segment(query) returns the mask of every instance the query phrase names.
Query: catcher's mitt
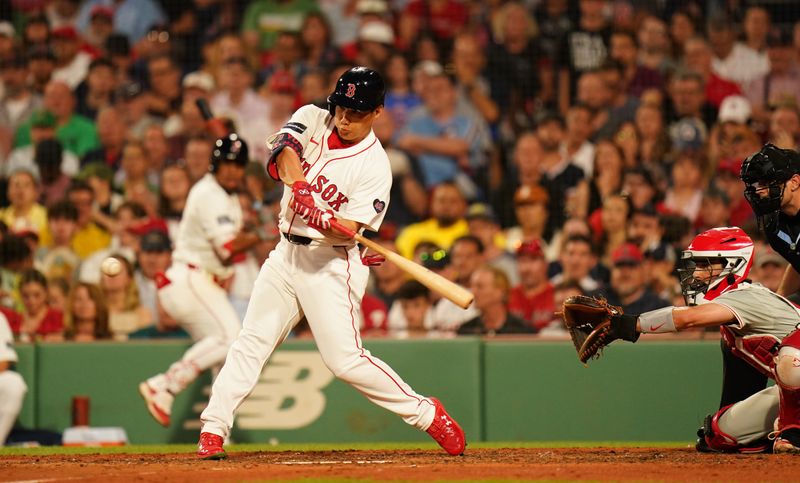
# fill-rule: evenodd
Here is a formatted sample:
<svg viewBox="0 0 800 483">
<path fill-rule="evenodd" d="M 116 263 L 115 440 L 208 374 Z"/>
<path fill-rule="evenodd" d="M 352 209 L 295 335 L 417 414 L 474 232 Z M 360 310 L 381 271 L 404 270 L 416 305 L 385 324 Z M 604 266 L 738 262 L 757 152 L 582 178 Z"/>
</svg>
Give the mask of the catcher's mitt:
<svg viewBox="0 0 800 483">
<path fill-rule="evenodd" d="M 613 316 L 620 316 L 623 312 L 620 307 L 608 304 L 606 300 L 582 295 L 568 297 L 563 303 L 561 315 L 575 345 L 580 361 L 585 364 L 590 358 L 599 357 L 599 351 L 618 337 L 612 335 L 611 320 Z"/>
</svg>

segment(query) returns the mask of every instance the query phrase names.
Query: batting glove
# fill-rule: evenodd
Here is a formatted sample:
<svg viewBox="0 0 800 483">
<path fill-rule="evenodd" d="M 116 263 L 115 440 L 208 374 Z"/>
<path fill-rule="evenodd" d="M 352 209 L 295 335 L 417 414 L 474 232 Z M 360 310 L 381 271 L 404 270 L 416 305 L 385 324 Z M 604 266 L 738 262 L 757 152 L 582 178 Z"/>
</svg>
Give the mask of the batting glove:
<svg viewBox="0 0 800 483">
<path fill-rule="evenodd" d="M 327 230 L 331 228 L 331 220 L 334 219 L 334 213 L 330 210 L 326 211 L 314 206 L 307 216 L 303 217 L 303 220 L 310 226 L 318 230 Z"/>
<path fill-rule="evenodd" d="M 362 264 L 366 266 L 378 266 L 382 264 L 386 260 L 385 257 L 379 254 L 372 254 L 368 255 L 363 255 L 361 258 Z"/>
<path fill-rule="evenodd" d="M 297 181 L 292 184 L 292 191 L 293 195 L 291 207 L 294 211 L 304 219 L 310 216 L 311 212 L 316 208 L 314 200 L 311 194 L 311 187 L 309 183 L 305 181 Z"/>
</svg>

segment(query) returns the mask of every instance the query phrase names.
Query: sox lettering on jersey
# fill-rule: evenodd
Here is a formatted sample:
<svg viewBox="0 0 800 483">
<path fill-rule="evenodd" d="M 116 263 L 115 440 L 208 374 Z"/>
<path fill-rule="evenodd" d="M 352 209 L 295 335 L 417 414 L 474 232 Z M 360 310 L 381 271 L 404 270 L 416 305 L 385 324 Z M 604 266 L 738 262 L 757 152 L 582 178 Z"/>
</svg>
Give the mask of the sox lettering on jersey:
<svg viewBox="0 0 800 483">
<path fill-rule="evenodd" d="M 340 192 L 339 187 L 324 175 L 319 175 L 312 181 L 311 188 L 313 192 L 321 194 L 321 198 L 326 201 L 332 210 L 339 212 L 343 204 L 348 202 L 350 198 L 345 194 Z M 302 158 L 301 165 L 304 175 L 307 175 L 312 165 Z"/>
</svg>

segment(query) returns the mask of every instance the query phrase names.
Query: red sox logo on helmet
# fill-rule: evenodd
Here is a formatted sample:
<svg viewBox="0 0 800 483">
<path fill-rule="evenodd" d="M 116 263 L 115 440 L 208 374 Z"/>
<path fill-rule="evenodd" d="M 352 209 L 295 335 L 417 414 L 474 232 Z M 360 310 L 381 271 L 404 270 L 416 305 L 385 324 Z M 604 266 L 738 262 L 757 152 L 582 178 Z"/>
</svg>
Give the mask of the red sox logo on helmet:
<svg viewBox="0 0 800 483">
<path fill-rule="evenodd" d="M 351 98 L 355 95 L 356 88 L 355 84 L 349 83 L 345 95 L 346 97 Z"/>
</svg>

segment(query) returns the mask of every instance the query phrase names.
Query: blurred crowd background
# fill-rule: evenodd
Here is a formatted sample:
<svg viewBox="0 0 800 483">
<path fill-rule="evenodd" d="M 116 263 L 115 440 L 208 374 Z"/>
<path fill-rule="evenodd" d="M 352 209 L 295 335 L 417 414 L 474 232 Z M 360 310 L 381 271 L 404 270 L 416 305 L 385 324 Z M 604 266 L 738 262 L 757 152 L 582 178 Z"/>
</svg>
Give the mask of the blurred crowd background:
<svg viewBox="0 0 800 483">
<path fill-rule="evenodd" d="M 743 160 L 767 142 L 795 150 L 800 139 L 800 7 L 790 0 L 316 0 L 0 0 L 0 307 L 19 341 L 115 339 L 186 336 L 157 303 L 154 276 L 169 266 L 173 240 L 190 187 L 208 171 L 212 142 L 194 100 L 206 97 L 216 115 L 226 117 L 249 144 L 253 159 L 239 195 L 247 223 L 264 225 L 272 237 L 252 250 L 225 284 L 237 309 L 243 314 L 259 266 L 279 240 L 276 221 L 281 190 L 264 172 L 269 139 L 301 104 L 323 105 L 340 73 L 355 64 L 380 70 L 387 83 L 385 110 L 374 127 L 390 158 L 394 180 L 391 201 L 378 241 L 475 292 L 475 305 L 465 312 L 411 280 L 389 262 L 373 268 L 371 285 L 362 305 L 364 334 L 402 337 L 447 334 L 564 333 L 554 313 L 565 297 L 579 293 L 601 295 L 633 314 L 683 301 L 674 271 L 676 258 L 695 234 L 710 227 L 740 225 L 754 238 L 760 237 L 737 175 Z M 759 241 L 752 278 L 775 290 L 787 263 Z M 117 256 L 126 270 L 115 278 L 100 274 L 100 261 Z"/>
</svg>

